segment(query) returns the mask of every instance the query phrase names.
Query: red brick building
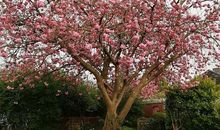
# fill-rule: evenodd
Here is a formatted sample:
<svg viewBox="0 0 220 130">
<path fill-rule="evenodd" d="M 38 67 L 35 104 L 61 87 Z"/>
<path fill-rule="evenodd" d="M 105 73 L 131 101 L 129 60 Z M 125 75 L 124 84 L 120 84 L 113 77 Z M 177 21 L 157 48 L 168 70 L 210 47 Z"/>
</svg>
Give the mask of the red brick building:
<svg viewBox="0 0 220 130">
<path fill-rule="evenodd" d="M 153 100 L 145 101 L 144 110 L 143 109 L 144 113 L 144 116 L 147 117 L 152 117 L 155 112 L 164 112 L 165 110 L 164 99 L 151 99 Z"/>
</svg>

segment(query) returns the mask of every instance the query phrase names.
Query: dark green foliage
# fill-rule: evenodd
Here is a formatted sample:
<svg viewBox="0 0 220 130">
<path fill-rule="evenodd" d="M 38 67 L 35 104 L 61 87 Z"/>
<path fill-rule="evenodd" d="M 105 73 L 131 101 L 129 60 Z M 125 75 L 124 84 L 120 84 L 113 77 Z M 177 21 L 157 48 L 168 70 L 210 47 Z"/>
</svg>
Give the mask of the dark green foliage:
<svg viewBox="0 0 220 130">
<path fill-rule="evenodd" d="M 144 127 L 144 130 L 166 130 L 165 126 L 166 118 L 166 114 L 162 112 L 157 112 L 152 116 L 154 117 L 148 118 L 148 119 Z"/>
<path fill-rule="evenodd" d="M 4 126 L 10 125 L 13 129 L 20 130 L 30 129 L 33 130 L 57 130 L 60 126 L 63 117 L 76 116 L 76 117 L 83 116 L 94 116 L 93 112 L 97 110 L 98 102 L 94 96 L 97 91 L 92 88 L 88 93 L 86 90 L 86 85 L 83 85 L 72 87 L 68 84 L 68 82 L 62 79 L 58 80 L 54 80 L 54 77 L 49 75 L 45 78 L 43 78 L 39 81 L 36 80 L 34 88 L 30 86 L 25 85 L 23 90 L 20 90 L 21 81 L 17 81 L 10 84 L 7 84 L 3 82 L 0 82 L 0 106 L 1 120 L 0 125 Z M 13 90 L 7 90 L 7 85 L 14 88 Z"/>
<path fill-rule="evenodd" d="M 126 126 L 124 126 L 120 129 L 123 130 L 137 130 L 137 129 Z"/>
<path fill-rule="evenodd" d="M 214 94 L 215 84 L 212 80 L 208 79 L 204 79 L 206 80 L 201 80 L 200 84 L 197 86 L 193 88 L 186 90 L 174 89 L 170 91 L 166 94 L 166 110 L 168 117 L 168 126 L 171 126 L 166 128 L 171 129 L 172 129 L 172 124 L 174 125 L 181 130 L 215 130 L 220 129 L 218 120 L 215 115 L 214 104 L 216 98 Z"/>
<path fill-rule="evenodd" d="M 141 117 L 143 117 L 144 114 L 143 109 L 144 105 L 142 101 L 140 100 L 136 100 L 132 106 L 127 116 L 124 121 L 124 125 L 128 126 L 129 127 L 135 127 L 133 128 L 137 127 L 137 119 Z M 124 101 L 121 103 L 125 103 L 125 101 Z"/>
<path fill-rule="evenodd" d="M 87 123 L 83 124 L 82 129 L 85 130 L 102 130 L 102 129 L 104 122 L 100 120 L 98 123 Z"/>
<path fill-rule="evenodd" d="M 41 81 L 35 83 L 35 87 L 33 88 L 27 85 L 22 87 L 26 87 L 22 90 L 20 90 L 19 83 L 20 85 L 21 81 L 17 81 L 12 84 L 6 84 L 2 83 L 0 87 L 0 102 L 1 114 L 6 117 L 5 124 L 10 124 L 11 127 L 15 129 L 22 129 L 22 130 L 26 128 L 31 129 L 43 129 L 52 130 L 59 127 L 58 125 L 60 121 L 61 113 L 61 109 L 59 109 L 59 103 L 56 96 L 55 95 L 58 89 L 59 88 L 57 87 L 62 85 L 61 81 L 52 81 L 49 76 L 48 78 Z M 5 88 L 9 85 L 14 88 L 13 90 L 9 90 Z M 45 86 L 44 81 L 47 81 L 49 84 L 49 86 Z"/>
<path fill-rule="evenodd" d="M 25 88 L 20 91 L 22 80 L 13 82 L 9 84 L 4 82 L 0 82 L 0 126 L 7 126 L 9 125 L 13 128 L 17 130 L 25 130 L 29 129 L 34 130 L 58 130 L 62 121 L 66 117 L 101 117 L 101 120 L 104 120 L 106 112 L 106 108 L 104 103 L 97 89 L 94 87 L 84 84 L 79 85 L 75 86 L 70 85 L 65 79 L 54 79 L 53 75 L 48 75 L 47 77 L 41 78 L 41 80 L 34 82 L 35 86 L 29 85 L 21 86 Z M 124 124 L 132 127 L 136 127 L 137 123 L 137 119 L 143 115 L 142 109 L 144 105 L 138 100 L 134 104 L 126 119 Z M 103 125 L 91 124 L 81 124 L 83 128 L 94 128 L 99 129 Z M 15 89 L 11 90 L 7 89 L 7 86 L 13 87 Z M 125 98 L 124 98 L 120 107 L 125 103 Z"/>
<path fill-rule="evenodd" d="M 67 88 L 68 94 L 68 96 L 64 95 L 62 95 L 59 97 L 60 101 L 60 106 L 63 111 L 62 110 L 62 115 L 65 117 L 77 117 L 86 116 L 90 117 L 93 116 L 97 116 L 98 107 L 99 103 L 98 97 L 97 93 L 98 94 L 97 90 L 95 88 L 91 88 L 91 86 L 88 87 L 87 85 L 83 84 L 81 84 L 81 85 L 74 88 L 75 89 L 69 88 Z"/>
</svg>

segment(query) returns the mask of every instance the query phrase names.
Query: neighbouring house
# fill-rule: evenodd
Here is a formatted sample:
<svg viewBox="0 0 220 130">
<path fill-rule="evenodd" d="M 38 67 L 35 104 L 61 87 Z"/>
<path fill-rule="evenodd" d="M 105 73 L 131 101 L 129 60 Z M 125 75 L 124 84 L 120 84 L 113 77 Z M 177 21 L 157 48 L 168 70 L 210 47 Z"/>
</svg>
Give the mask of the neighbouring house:
<svg viewBox="0 0 220 130">
<path fill-rule="evenodd" d="M 144 113 L 144 116 L 147 117 L 152 117 L 154 113 L 159 112 L 164 112 L 165 110 L 164 101 L 166 100 L 162 99 L 152 99 L 148 100 L 145 100 L 144 102 L 145 106 L 144 104 L 144 111 L 143 109 Z"/>
<path fill-rule="evenodd" d="M 144 113 L 144 117 L 138 119 L 137 122 L 137 126 L 138 130 L 144 130 L 145 128 L 145 126 L 148 122 L 149 118 L 150 118 L 157 112 L 164 112 L 165 110 L 165 100 L 164 98 L 160 98 L 158 99 L 151 99 L 145 100 L 143 101 L 144 105 L 143 111 Z"/>
<path fill-rule="evenodd" d="M 155 114 L 153 113 L 160 112 L 165 112 L 165 98 L 160 98 L 158 99 L 152 99 L 144 100 L 144 106 L 143 110 L 144 112 L 144 116 L 143 118 L 139 118 L 137 122 L 138 124 L 138 128 L 139 130 L 143 130 L 144 129 L 144 125 L 146 125 L 146 123 L 150 117 L 151 117 Z M 220 84 L 220 68 L 214 68 L 213 70 L 209 70 L 204 73 L 203 76 L 207 76 L 216 81 L 217 84 Z"/>
<path fill-rule="evenodd" d="M 202 75 L 207 76 L 211 78 L 216 81 L 217 84 L 220 84 L 220 68 L 214 68 L 213 70 L 209 70 L 204 73 L 204 74 Z"/>
<path fill-rule="evenodd" d="M 143 109 L 145 116 L 146 117 L 152 117 L 152 115 L 156 112 L 164 112 L 165 108 L 164 101 L 165 103 L 165 99 L 151 99 L 149 100 L 145 100 L 144 102 L 145 106 L 144 104 L 144 111 Z M 213 70 L 209 70 L 204 73 L 203 76 L 207 76 L 211 78 L 216 81 L 217 84 L 220 84 L 220 68 L 214 68 Z"/>
</svg>

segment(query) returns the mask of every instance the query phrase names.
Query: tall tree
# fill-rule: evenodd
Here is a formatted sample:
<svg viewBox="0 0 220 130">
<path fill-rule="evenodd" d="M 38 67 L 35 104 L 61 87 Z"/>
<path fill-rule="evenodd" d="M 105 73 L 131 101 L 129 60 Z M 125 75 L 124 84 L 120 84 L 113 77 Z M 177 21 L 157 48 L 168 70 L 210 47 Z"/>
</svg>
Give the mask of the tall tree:
<svg viewBox="0 0 220 130">
<path fill-rule="evenodd" d="M 23 72 L 15 75 L 9 81 L 16 79 L 19 76 L 27 76 L 26 83 L 31 83 L 30 75 L 35 78 L 39 78 L 45 68 L 49 68 L 52 72 L 60 69 L 72 75 L 76 76 L 82 73 L 86 74 L 91 73 L 97 81 L 97 85 L 105 101 L 107 109 L 106 117 L 103 130 L 114 130 L 118 129 L 129 111 L 135 99 L 141 95 L 147 97 L 158 91 L 158 80 L 165 78 L 171 82 L 176 82 L 189 78 L 189 69 L 193 63 L 198 71 L 208 62 L 209 57 L 212 57 L 217 63 L 220 59 L 219 40 L 219 4 L 217 0 L 208 1 L 204 0 L 98 0 L 17 0 L 13 1 L 9 0 L 2 0 L 1 5 L 0 27 L 1 43 L 1 56 L 4 57 L 8 68 L 6 72 L 13 76 L 13 71 L 8 70 L 19 69 Z M 117 110 L 120 103 L 125 93 L 131 93 L 121 111 Z M 36 73 L 26 74 L 28 66 L 38 70 Z M 190 87 L 187 85 L 179 82 L 185 87 Z M 2 77 L 7 79 L 7 75 Z"/>
</svg>

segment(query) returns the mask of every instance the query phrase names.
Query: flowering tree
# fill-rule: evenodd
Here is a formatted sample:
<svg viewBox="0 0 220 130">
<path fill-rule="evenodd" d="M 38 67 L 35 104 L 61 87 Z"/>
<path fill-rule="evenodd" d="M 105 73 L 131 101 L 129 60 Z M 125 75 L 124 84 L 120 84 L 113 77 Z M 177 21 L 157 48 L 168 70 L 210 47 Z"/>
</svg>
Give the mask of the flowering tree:
<svg viewBox="0 0 220 130">
<path fill-rule="evenodd" d="M 7 74 L 11 76 L 9 81 L 13 80 L 25 74 L 26 83 L 30 83 L 33 78 L 27 73 L 27 67 L 32 67 L 36 71 L 34 78 L 38 79 L 42 74 L 42 70 L 46 68 L 53 72 L 61 69 L 70 74 L 75 76 L 82 73 L 90 72 L 97 81 L 97 85 L 106 103 L 107 112 L 103 130 L 115 130 L 119 128 L 136 98 L 140 96 L 147 97 L 155 93 L 159 89 L 158 85 L 160 80 L 165 79 L 171 82 L 183 81 L 181 79 L 189 79 L 189 68 L 194 67 L 199 71 L 208 61 L 211 56 L 217 63 L 220 59 L 219 37 L 219 4 L 217 0 L 208 1 L 204 0 L 104 0 L 18 0 L 14 1 L 8 0 L 2 0 L 1 5 L 0 28 L 1 44 L 1 56 L 4 58 L 7 65 Z M 130 95 L 122 110 L 117 109 L 125 93 L 129 93 Z M 15 75 L 12 70 L 19 68 L 23 72 Z M 189 87 L 189 85 L 181 83 L 184 88 Z M 8 76 L 2 76 L 6 81 Z"/>
</svg>

